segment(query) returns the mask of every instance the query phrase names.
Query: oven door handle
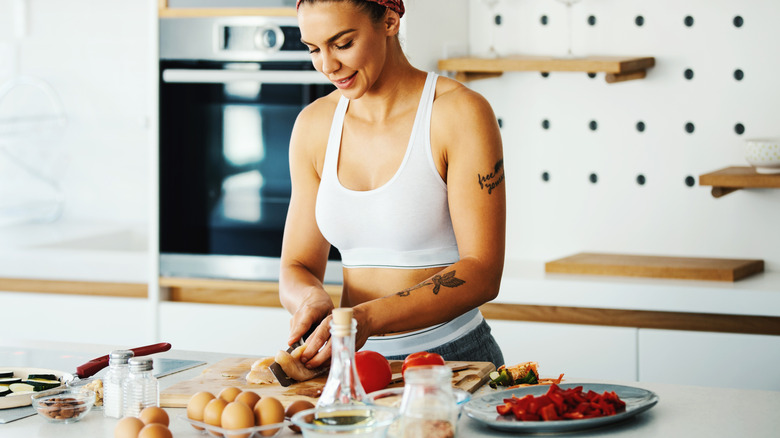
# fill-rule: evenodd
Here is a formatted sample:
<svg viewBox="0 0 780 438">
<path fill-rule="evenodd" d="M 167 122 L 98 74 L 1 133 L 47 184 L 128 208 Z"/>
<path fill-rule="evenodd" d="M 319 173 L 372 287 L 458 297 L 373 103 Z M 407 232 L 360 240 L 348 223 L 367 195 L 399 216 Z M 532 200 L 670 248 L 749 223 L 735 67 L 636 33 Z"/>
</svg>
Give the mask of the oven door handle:
<svg viewBox="0 0 780 438">
<path fill-rule="evenodd" d="M 259 70 L 251 71 L 239 70 L 165 69 L 162 73 L 162 78 L 165 83 L 224 83 L 249 81 L 272 84 L 327 84 L 331 82 L 319 71 L 292 71 L 270 70 Z"/>
</svg>

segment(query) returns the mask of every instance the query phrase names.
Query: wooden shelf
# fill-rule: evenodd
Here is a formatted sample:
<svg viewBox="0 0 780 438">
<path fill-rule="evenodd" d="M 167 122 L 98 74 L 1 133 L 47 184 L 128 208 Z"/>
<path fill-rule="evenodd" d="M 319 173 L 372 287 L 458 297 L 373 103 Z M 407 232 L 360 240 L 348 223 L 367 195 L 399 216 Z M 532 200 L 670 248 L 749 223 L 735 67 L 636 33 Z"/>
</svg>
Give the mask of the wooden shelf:
<svg viewBox="0 0 780 438">
<path fill-rule="evenodd" d="M 168 0 L 158 0 L 158 16 L 161 18 L 179 18 L 202 17 L 229 16 L 296 16 L 296 8 L 170 8 L 168 5 Z"/>
<path fill-rule="evenodd" d="M 456 73 L 456 80 L 467 81 L 501 76 L 503 72 L 514 71 L 532 71 L 547 72 L 558 71 L 569 72 L 606 73 L 606 82 L 612 83 L 645 78 L 647 69 L 655 65 L 655 57 L 633 57 L 593 56 L 581 58 L 560 58 L 537 56 L 516 55 L 499 58 L 483 58 L 469 57 L 444 59 L 437 62 L 440 70 L 452 71 Z"/>
<path fill-rule="evenodd" d="M 780 188 L 780 173 L 772 174 L 759 173 L 752 167 L 736 167 L 729 167 L 705 174 L 699 176 L 699 184 L 703 186 L 712 186 L 711 192 L 713 197 L 718 198 L 724 196 L 737 190 L 748 188 Z"/>
</svg>

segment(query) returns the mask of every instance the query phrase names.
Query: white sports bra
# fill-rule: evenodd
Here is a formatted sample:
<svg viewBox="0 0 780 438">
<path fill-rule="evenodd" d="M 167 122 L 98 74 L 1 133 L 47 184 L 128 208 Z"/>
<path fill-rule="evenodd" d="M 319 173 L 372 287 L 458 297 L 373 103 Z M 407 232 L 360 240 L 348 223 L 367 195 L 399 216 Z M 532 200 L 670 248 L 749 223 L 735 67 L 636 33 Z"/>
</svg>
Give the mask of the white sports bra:
<svg viewBox="0 0 780 438">
<path fill-rule="evenodd" d="M 460 260 L 448 206 L 447 186 L 438 173 L 433 159 L 430 141 L 430 125 L 437 75 L 431 71 L 427 76 L 404 159 L 395 174 L 387 183 L 373 190 L 357 191 L 345 188 L 339 181 L 337 171 L 344 118 L 350 101 L 342 96 L 335 111 L 330 133 L 316 202 L 315 217 L 321 233 L 341 253 L 343 266 L 348 268 L 377 267 L 414 269 L 446 266 Z"/>
</svg>

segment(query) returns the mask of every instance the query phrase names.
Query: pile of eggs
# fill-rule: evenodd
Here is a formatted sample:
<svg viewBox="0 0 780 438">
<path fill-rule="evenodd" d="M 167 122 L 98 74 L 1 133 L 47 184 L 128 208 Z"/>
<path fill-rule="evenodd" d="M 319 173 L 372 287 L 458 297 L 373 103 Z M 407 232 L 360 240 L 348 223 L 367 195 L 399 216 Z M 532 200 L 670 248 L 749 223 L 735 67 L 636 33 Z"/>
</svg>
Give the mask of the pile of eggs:
<svg viewBox="0 0 780 438">
<path fill-rule="evenodd" d="M 164 409 L 157 407 L 147 407 L 140 412 L 139 417 L 125 417 L 120 420 L 115 427 L 114 432 L 114 438 L 172 438 L 172 434 L 168 428 L 169 422 L 169 417 Z"/>
<path fill-rule="evenodd" d="M 313 404 L 306 401 L 297 401 L 291 404 L 286 411 L 281 402 L 273 397 L 261 397 L 253 391 L 244 391 L 236 387 L 226 387 L 217 396 L 205 391 L 194 394 L 190 399 L 187 406 L 187 417 L 192 420 L 229 430 L 235 430 L 280 423 L 284 422 L 285 416 L 289 417 L 302 410 L 313 408 Z M 278 432 L 278 428 L 259 431 L 264 436 L 273 436 Z M 201 429 L 194 425 L 195 429 Z"/>
</svg>

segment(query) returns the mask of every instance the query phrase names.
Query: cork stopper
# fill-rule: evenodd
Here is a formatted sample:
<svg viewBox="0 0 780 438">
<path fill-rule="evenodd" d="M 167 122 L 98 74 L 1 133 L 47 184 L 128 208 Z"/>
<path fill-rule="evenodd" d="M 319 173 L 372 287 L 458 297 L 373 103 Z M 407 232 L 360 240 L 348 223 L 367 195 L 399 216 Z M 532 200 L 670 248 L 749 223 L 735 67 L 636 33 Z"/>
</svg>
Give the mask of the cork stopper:
<svg viewBox="0 0 780 438">
<path fill-rule="evenodd" d="M 352 308 L 337 308 L 332 311 L 333 317 L 332 324 L 335 325 L 347 327 L 351 327 L 352 321 L 353 312 Z"/>
</svg>

